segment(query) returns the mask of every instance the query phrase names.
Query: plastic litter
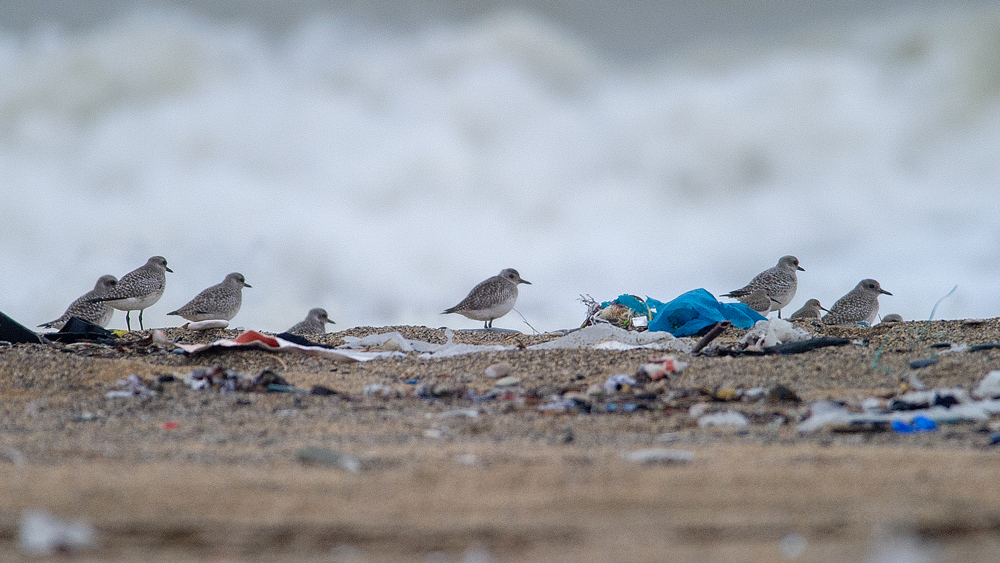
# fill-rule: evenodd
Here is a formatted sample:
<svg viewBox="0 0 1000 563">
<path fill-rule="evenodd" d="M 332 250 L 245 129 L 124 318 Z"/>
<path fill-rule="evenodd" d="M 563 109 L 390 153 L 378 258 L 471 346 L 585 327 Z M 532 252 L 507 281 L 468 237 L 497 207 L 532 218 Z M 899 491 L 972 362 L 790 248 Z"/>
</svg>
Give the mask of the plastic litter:
<svg viewBox="0 0 1000 563">
<path fill-rule="evenodd" d="M 917 415 L 909 422 L 897 419 L 892 421 L 891 427 L 894 432 L 899 433 L 912 433 L 933 431 L 937 430 L 937 424 L 932 420 L 926 416 L 922 415 Z"/>
<path fill-rule="evenodd" d="M 1000 397 L 1000 370 L 992 370 L 980 382 L 976 389 L 972 392 L 973 396 L 983 399 L 990 399 Z"/>
<path fill-rule="evenodd" d="M 663 448 L 648 448 L 620 454 L 623 459 L 630 462 L 643 464 L 674 465 L 678 465 L 690 463 L 694 458 L 694 452 L 686 450 Z"/>
<path fill-rule="evenodd" d="M 110 391 L 106 393 L 106 398 L 122 398 L 145 397 L 154 396 L 156 393 L 147 387 L 140 377 L 132 373 L 127 378 L 119 379 L 115 384 L 124 389 Z"/>
<path fill-rule="evenodd" d="M 810 333 L 802 328 L 796 327 L 789 321 L 782 319 L 759 320 L 739 341 L 739 345 L 746 349 L 759 350 L 793 342 L 802 342 L 810 339 Z"/>
<path fill-rule="evenodd" d="M 96 324 L 77 317 L 71 317 L 61 329 L 57 332 L 46 333 L 45 337 L 51 341 L 55 341 L 67 344 L 78 342 L 94 342 L 106 344 L 114 343 L 117 337 L 113 332 Z"/>
<path fill-rule="evenodd" d="M 21 514 L 19 529 L 19 541 L 22 552 L 30 556 L 49 556 L 61 552 L 70 552 L 92 548 L 96 546 L 96 532 L 92 525 L 83 520 L 66 521 L 40 510 L 32 510 Z"/>
<path fill-rule="evenodd" d="M 362 470 L 360 461 L 357 457 L 345 454 L 321 447 L 308 447 L 299 450 L 296 455 L 298 461 L 304 465 L 320 467 L 336 468 L 345 470 L 352 473 L 358 473 Z"/>
<path fill-rule="evenodd" d="M 667 331 L 679 337 L 697 335 L 710 328 L 719 322 L 729 320 L 736 328 L 747 329 L 766 318 L 742 303 L 722 303 L 706 290 L 700 288 L 685 293 L 666 303 L 647 298 L 646 304 L 657 312 L 649 324 L 649 331 Z"/>
<path fill-rule="evenodd" d="M 242 333 L 235 339 L 221 339 L 210 343 L 188 344 L 174 343 L 167 339 L 162 331 L 157 330 L 154 334 L 153 341 L 164 346 L 173 346 L 190 355 L 197 354 L 214 348 L 249 349 L 260 349 L 273 352 L 296 352 L 327 357 L 331 359 L 354 362 L 371 360 L 376 358 L 401 356 L 401 352 L 367 352 L 335 349 L 323 346 L 305 346 L 288 341 L 281 338 L 265 335 L 255 331 L 246 331 Z"/>
<path fill-rule="evenodd" d="M 18 343 L 34 343 L 38 344 L 46 342 L 41 337 L 28 328 L 15 321 L 1 312 L 0 313 L 0 341 L 5 341 L 13 344 Z"/>
<path fill-rule="evenodd" d="M 663 356 L 648 363 L 642 364 L 637 368 L 636 379 L 640 381 L 656 381 L 661 379 L 668 378 L 673 374 L 683 371 L 689 364 L 686 362 L 679 360 L 674 356 Z"/>
<path fill-rule="evenodd" d="M 692 344 L 689 340 L 681 340 L 668 333 L 662 332 L 637 332 L 625 330 L 609 324 L 597 324 L 574 331 L 558 339 L 527 347 L 534 350 L 559 349 L 590 349 L 623 350 L 642 348 L 670 350 L 685 353 L 691 350 Z"/>
<path fill-rule="evenodd" d="M 729 411 L 725 412 L 709 414 L 700 417 L 697 422 L 699 427 L 740 427 L 747 426 L 751 423 L 746 416 L 736 411 Z"/>
<path fill-rule="evenodd" d="M 229 325 L 229 321 L 220 319 L 212 319 L 210 320 L 192 322 L 188 322 L 182 325 L 181 328 L 196 331 L 200 331 L 212 329 L 226 329 Z"/>
</svg>

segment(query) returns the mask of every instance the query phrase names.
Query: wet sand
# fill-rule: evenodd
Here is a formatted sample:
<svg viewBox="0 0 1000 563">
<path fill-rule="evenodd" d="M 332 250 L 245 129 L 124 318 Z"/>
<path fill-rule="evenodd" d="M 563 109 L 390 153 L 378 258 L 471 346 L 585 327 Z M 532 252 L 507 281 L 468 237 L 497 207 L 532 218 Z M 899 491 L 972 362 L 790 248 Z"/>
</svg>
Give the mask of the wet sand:
<svg viewBox="0 0 1000 563">
<path fill-rule="evenodd" d="M 553 415 L 538 408 L 556 396 L 580 396 L 615 373 L 634 374 L 639 365 L 662 351 L 513 350 L 422 361 L 416 355 L 351 364 L 292 353 L 225 351 L 189 356 L 138 342 L 151 331 L 130 333 L 114 346 L 85 344 L 0 346 L 0 532 L 0 555 L 5 562 L 23 558 L 17 543 L 18 518 L 25 509 L 43 509 L 61 517 L 86 519 L 99 530 L 99 547 L 75 555 L 78 561 L 428 561 L 664 561 L 780 561 L 799 552 L 796 561 L 862 561 L 909 549 L 947 561 L 993 561 L 1000 527 L 1000 456 L 990 444 L 991 423 L 960 423 L 922 434 L 797 432 L 811 402 L 831 398 L 856 406 L 866 397 L 892 398 L 913 360 L 935 357 L 939 362 L 916 371 L 926 387 L 974 387 L 991 370 L 1000 368 L 1000 349 L 945 354 L 935 344 L 1000 342 L 1000 319 L 975 324 L 952 321 L 893 323 L 859 330 L 803 325 L 816 335 L 847 337 L 855 344 L 789 356 L 713 357 L 677 355 L 691 365 L 667 382 L 650 382 L 614 395 L 593 397 L 590 406 Z M 336 395 L 191 390 L 178 380 L 194 369 L 218 365 L 252 377 L 271 369 L 302 390 L 320 384 Z M 689 463 L 644 465 L 624 460 L 621 454 L 654 446 L 694 452 Z M 344 336 L 399 330 L 409 337 L 444 343 L 444 330 L 417 327 L 361 328 L 324 336 L 323 343 L 338 345 Z M 740 411 L 752 422 L 741 428 L 699 428 L 690 410 Z M 459 331 L 460 341 L 526 346 L 556 337 Z M 157 391 L 153 397 L 108 399 L 117 379 L 137 374 Z M 509 391 L 483 401 L 495 385 L 484 369 L 504 360 L 520 381 Z M 735 399 L 726 390 L 790 388 L 802 402 Z M 235 336 L 235 330 L 194 333 L 171 328 L 167 337 L 192 342 Z M 363 387 L 374 382 L 405 395 L 420 386 L 427 396 L 367 396 Z M 302 461 L 316 451 L 349 455 L 358 465 Z M 717 343 L 731 345 L 743 332 L 731 328 Z"/>
</svg>

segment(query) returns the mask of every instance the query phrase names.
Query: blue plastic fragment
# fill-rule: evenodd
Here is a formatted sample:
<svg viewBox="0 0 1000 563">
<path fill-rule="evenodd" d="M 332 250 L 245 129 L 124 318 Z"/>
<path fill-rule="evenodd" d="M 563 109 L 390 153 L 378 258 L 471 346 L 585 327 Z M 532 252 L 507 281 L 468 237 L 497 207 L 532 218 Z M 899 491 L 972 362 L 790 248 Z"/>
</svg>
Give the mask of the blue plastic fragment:
<svg viewBox="0 0 1000 563">
<path fill-rule="evenodd" d="M 616 409 L 616 405 L 612 403 L 613 404 L 607 404 L 604 409 L 608 412 L 614 412 Z"/>
<path fill-rule="evenodd" d="M 923 415 L 917 415 L 912 422 L 914 429 L 919 432 L 926 431 L 933 431 L 937 430 L 937 425 L 934 421 Z"/>
<path fill-rule="evenodd" d="M 647 298 L 647 304 L 658 312 L 648 326 L 648 330 L 669 332 L 678 337 L 696 335 L 722 321 L 728 320 L 736 327 L 745 330 L 751 328 L 756 322 L 767 319 L 743 303 L 722 303 L 706 290 L 699 288 L 685 293 L 666 303 L 659 302 L 651 298 Z"/>
<path fill-rule="evenodd" d="M 916 432 L 916 429 L 912 425 L 901 420 L 893 420 L 891 426 L 892 430 L 897 433 L 902 434 L 908 434 Z"/>
<path fill-rule="evenodd" d="M 404 381 L 404 384 L 411 385 L 415 385 L 419 383 L 420 382 L 416 379 L 410 379 L 412 380 L 408 380 Z"/>
<path fill-rule="evenodd" d="M 637 410 L 637 405 L 634 403 L 625 403 L 623 406 L 623 410 L 627 412 L 633 412 Z"/>
</svg>

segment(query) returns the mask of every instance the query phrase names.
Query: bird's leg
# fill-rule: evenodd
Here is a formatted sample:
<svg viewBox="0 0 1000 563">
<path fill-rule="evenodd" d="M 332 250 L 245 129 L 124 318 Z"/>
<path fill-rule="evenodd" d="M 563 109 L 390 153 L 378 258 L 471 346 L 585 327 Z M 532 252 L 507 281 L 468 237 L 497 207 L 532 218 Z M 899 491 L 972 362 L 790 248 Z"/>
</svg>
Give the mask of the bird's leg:
<svg viewBox="0 0 1000 563">
<path fill-rule="evenodd" d="M 140 330 L 144 330 L 142 318 L 143 320 L 143 314 L 144 310 L 140 309 L 139 318 L 140 326 Z M 780 316 L 780 311 L 779 314 Z"/>
<path fill-rule="evenodd" d="M 778 317 L 780 320 L 781 316 L 781 309 L 778 309 Z"/>
<path fill-rule="evenodd" d="M 489 329 L 490 327 L 490 321 L 485 321 L 484 324 L 484 330 Z"/>
<path fill-rule="evenodd" d="M 130 311 L 126 311 L 126 316 L 127 328 L 129 332 L 131 331 L 130 324 Z"/>
</svg>

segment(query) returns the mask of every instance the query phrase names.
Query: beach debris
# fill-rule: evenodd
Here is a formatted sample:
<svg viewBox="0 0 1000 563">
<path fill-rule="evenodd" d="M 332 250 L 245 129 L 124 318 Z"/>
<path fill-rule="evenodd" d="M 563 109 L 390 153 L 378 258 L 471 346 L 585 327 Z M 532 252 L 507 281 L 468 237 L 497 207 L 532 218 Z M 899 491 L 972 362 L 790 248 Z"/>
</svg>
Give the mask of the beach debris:
<svg viewBox="0 0 1000 563">
<path fill-rule="evenodd" d="M 807 541 L 805 537 L 797 533 L 791 533 L 783 537 L 779 543 L 779 551 L 783 559 L 788 560 L 795 559 L 804 554 L 807 546 Z"/>
<path fill-rule="evenodd" d="M 810 339 L 810 333 L 802 328 L 796 327 L 788 320 L 775 318 L 775 319 L 758 321 L 738 342 L 738 346 L 743 349 L 758 350 L 777 346 L 782 344 L 805 341 Z"/>
<path fill-rule="evenodd" d="M 597 324 L 577 330 L 557 339 L 527 347 L 530 350 L 568 349 L 630 350 L 640 348 L 661 349 L 685 353 L 689 351 L 692 345 L 688 339 L 679 339 L 668 333 L 662 332 L 642 332 L 628 331 L 609 324 Z"/>
<path fill-rule="evenodd" d="M 32 343 L 36 344 L 47 343 L 48 341 L 38 335 L 28 328 L 15 321 L 0 311 L 0 341 L 8 342 L 12 344 L 23 343 Z"/>
<path fill-rule="evenodd" d="M 396 357 L 401 356 L 402 352 L 370 352 L 335 349 L 320 345 L 307 346 L 295 343 L 278 337 L 265 335 L 256 331 L 251 330 L 243 332 L 234 339 L 220 339 L 210 343 L 186 344 L 172 342 L 163 335 L 154 335 L 154 342 L 166 346 L 179 348 L 187 354 L 192 355 L 219 348 L 235 350 L 257 349 L 275 352 L 295 352 L 326 357 L 333 360 L 356 362 L 385 357 Z"/>
<path fill-rule="evenodd" d="M 973 396 L 982 399 L 994 399 L 1000 397 L 1000 370 L 991 370 L 980 382 L 976 389 L 972 393 Z"/>
<path fill-rule="evenodd" d="M 502 378 L 501 378 L 494 382 L 494 387 L 507 387 L 514 386 L 520 383 L 521 379 L 515 376 L 507 376 Z"/>
<path fill-rule="evenodd" d="M 667 379 L 673 374 L 681 372 L 689 365 L 688 362 L 678 360 L 674 355 L 668 355 L 653 359 L 650 362 L 642 364 L 637 368 L 635 379 L 640 382 L 657 381 L 661 379 Z"/>
<path fill-rule="evenodd" d="M 92 548 L 96 546 L 96 531 L 90 523 L 81 519 L 69 521 L 58 518 L 43 510 L 30 510 L 23 513 L 20 518 L 19 529 L 19 541 L 21 549 L 26 555 L 35 557 L 50 556 L 59 553 L 73 552 Z"/>
<path fill-rule="evenodd" d="M 909 367 L 910 369 L 915 370 L 935 365 L 939 362 L 939 358 L 926 358 L 924 359 L 917 360 L 910 362 Z"/>
<path fill-rule="evenodd" d="M 306 447 L 297 451 L 296 457 L 300 464 L 309 466 L 342 469 L 352 473 L 359 473 L 361 470 L 361 461 L 356 457 L 351 455 L 340 453 L 324 447 Z"/>
<path fill-rule="evenodd" d="M 80 342 L 94 342 L 104 344 L 113 344 L 118 337 L 114 332 L 92 322 L 76 317 L 72 317 L 56 332 L 46 333 L 45 337 L 50 341 L 68 344 Z"/>
<path fill-rule="evenodd" d="M 610 302 L 598 303 L 589 295 L 581 295 L 580 300 L 588 307 L 587 318 L 580 328 L 602 323 L 607 323 L 626 330 L 645 330 L 655 310 L 649 307 L 643 298 L 633 295 L 622 295 Z"/>
<path fill-rule="evenodd" d="M 110 391 L 106 393 L 106 397 L 110 399 L 117 398 L 150 397 L 155 395 L 156 393 L 148 387 L 138 375 L 131 374 L 125 378 L 117 380 L 116 385 L 122 388 L 117 390 Z"/>
<path fill-rule="evenodd" d="M 766 318 L 743 303 L 721 303 L 707 290 L 699 288 L 685 293 L 666 303 L 647 298 L 646 303 L 657 312 L 650 322 L 648 329 L 652 331 L 667 331 L 678 337 L 699 335 L 722 321 L 730 321 L 734 327 L 746 330 Z"/>
<path fill-rule="evenodd" d="M 901 420 L 893 420 L 891 424 L 892 430 L 899 434 L 904 434 L 933 431 L 937 430 L 937 425 L 934 421 L 923 415 L 917 415 L 909 422 Z"/>
<path fill-rule="evenodd" d="M 625 374 L 614 374 L 607 379 L 603 385 L 604 392 L 609 394 L 618 392 L 627 391 L 637 383 L 635 379 Z"/>
<path fill-rule="evenodd" d="M 208 320 L 196 321 L 184 323 L 180 328 L 195 331 L 202 331 L 212 329 L 226 329 L 229 325 L 229 321 L 222 319 L 210 319 Z"/>
<path fill-rule="evenodd" d="M 514 369 L 510 362 L 502 361 L 488 366 L 485 370 L 486 377 L 493 379 L 501 378 L 510 375 Z"/>
<path fill-rule="evenodd" d="M 692 354 L 696 354 L 706 347 L 710 343 L 733 324 L 727 320 L 725 321 L 721 321 L 715 324 L 697 343 L 691 351 Z"/>
<path fill-rule="evenodd" d="M 746 416 L 737 411 L 726 411 L 717 413 L 707 414 L 698 418 L 697 423 L 700 428 L 710 427 L 742 427 L 747 426 L 751 423 Z"/>
<path fill-rule="evenodd" d="M 694 459 L 694 452 L 686 450 L 657 447 L 624 452 L 620 455 L 625 461 L 647 465 L 681 465 L 689 463 Z"/>
</svg>

